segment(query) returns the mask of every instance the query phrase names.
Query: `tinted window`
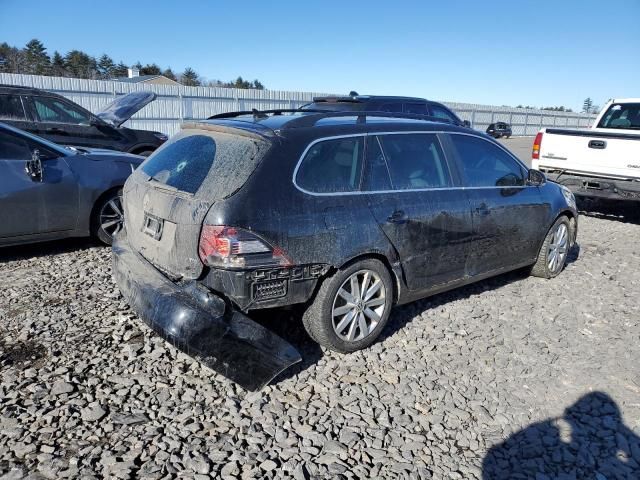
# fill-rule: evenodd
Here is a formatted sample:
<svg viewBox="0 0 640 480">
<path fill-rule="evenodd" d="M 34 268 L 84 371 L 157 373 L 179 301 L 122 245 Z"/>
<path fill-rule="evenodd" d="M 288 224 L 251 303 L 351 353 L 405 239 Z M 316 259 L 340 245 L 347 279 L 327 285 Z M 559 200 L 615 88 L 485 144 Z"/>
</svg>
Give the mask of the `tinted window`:
<svg viewBox="0 0 640 480">
<path fill-rule="evenodd" d="M 200 189 L 211 200 L 223 198 L 232 194 L 242 186 L 264 156 L 269 144 L 263 141 L 246 137 L 216 132 L 204 132 L 200 130 L 183 130 L 151 155 L 141 166 L 142 171 L 160 183 L 194 195 Z"/>
<path fill-rule="evenodd" d="M 640 103 L 626 103 L 624 104 L 614 104 L 610 106 L 598 125 L 599 128 L 611 128 L 634 129 L 640 129 Z"/>
<path fill-rule="evenodd" d="M 52 97 L 33 97 L 34 105 L 40 121 L 45 122 L 77 124 L 89 125 L 91 119 L 89 115 L 83 111 L 69 103 Z"/>
<path fill-rule="evenodd" d="M 457 124 L 458 122 L 457 118 L 449 111 L 441 106 L 435 105 L 431 105 L 432 116 L 448 120 L 452 123 Z"/>
<path fill-rule="evenodd" d="M 387 164 L 382 151 L 377 137 L 370 136 L 367 140 L 366 157 L 366 164 L 367 172 L 364 185 L 364 190 L 375 191 L 391 190 L 392 188 Z"/>
<path fill-rule="evenodd" d="M 466 185 L 474 187 L 509 186 L 521 186 L 525 184 L 524 172 L 521 166 L 503 150 L 489 141 L 477 137 L 466 135 L 449 135 L 458 154 L 466 181 Z"/>
<path fill-rule="evenodd" d="M 311 192 L 321 193 L 358 191 L 361 177 L 363 146 L 363 137 L 353 137 L 340 139 L 322 141 L 315 144 L 308 150 L 297 172 L 296 181 L 299 187 Z"/>
<path fill-rule="evenodd" d="M 31 160 L 31 151 L 26 141 L 18 136 L 4 131 L 0 131 L 0 160 Z"/>
<path fill-rule="evenodd" d="M 26 118 L 22 103 L 19 96 L 13 95 L 0 95 L 0 119 L 7 120 L 25 120 Z"/>
<path fill-rule="evenodd" d="M 385 103 L 373 109 L 373 110 L 383 112 L 391 112 L 402 113 L 403 111 L 403 104 L 401 103 Z"/>
<path fill-rule="evenodd" d="M 445 187 L 450 186 L 450 178 L 444 156 L 436 135 L 432 134 L 398 134 L 394 135 L 383 135 L 379 137 L 388 166 L 393 189 L 412 189 Z"/>
<path fill-rule="evenodd" d="M 424 115 L 428 115 L 428 112 L 426 104 L 422 103 L 407 103 L 404 105 L 404 109 L 405 113 Z"/>
</svg>

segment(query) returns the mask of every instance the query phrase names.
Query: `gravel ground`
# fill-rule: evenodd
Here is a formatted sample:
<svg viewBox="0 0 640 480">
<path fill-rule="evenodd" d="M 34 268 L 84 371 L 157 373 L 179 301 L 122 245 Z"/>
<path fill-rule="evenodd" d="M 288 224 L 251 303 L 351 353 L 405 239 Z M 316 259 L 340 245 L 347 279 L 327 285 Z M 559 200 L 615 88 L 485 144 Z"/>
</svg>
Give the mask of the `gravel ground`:
<svg viewBox="0 0 640 480">
<path fill-rule="evenodd" d="M 563 274 L 555 280 L 531 279 L 519 271 L 394 310 L 384 337 L 368 350 L 349 355 L 321 351 L 308 340 L 300 327 L 285 328 L 291 314 L 261 315 L 259 319 L 285 334 L 303 352 L 304 363 L 259 393 L 248 393 L 174 349 L 146 328 L 124 304 L 110 277 L 110 250 L 82 241 L 75 241 L 0 250 L 0 477 L 5 478 L 398 478 L 598 478 L 640 478 L 640 243 L 640 219 L 613 215 L 581 216 L 579 246 Z"/>
</svg>

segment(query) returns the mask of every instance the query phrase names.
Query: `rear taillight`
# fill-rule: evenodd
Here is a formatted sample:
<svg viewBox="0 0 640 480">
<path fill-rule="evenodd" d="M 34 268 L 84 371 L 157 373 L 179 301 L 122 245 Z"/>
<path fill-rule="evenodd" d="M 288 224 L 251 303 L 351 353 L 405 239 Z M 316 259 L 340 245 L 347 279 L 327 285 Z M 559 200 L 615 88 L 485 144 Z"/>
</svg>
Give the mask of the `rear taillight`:
<svg viewBox="0 0 640 480">
<path fill-rule="evenodd" d="M 205 265 L 216 267 L 231 268 L 286 266 L 291 265 L 291 261 L 286 256 L 279 247 L 274 247 L 253 233 L 239 228 L 223 226 L 204 225 L 201 232 L 199 244 L 199 257 Z"/>
<path fill-rule="evenodd" d="M 543 135 L 543 132 L 539 132 L 536 136 L 534 140 L 532 151 L 532 159 L 539 159 L 540 155 L 541 144 Z"/>
</svg>

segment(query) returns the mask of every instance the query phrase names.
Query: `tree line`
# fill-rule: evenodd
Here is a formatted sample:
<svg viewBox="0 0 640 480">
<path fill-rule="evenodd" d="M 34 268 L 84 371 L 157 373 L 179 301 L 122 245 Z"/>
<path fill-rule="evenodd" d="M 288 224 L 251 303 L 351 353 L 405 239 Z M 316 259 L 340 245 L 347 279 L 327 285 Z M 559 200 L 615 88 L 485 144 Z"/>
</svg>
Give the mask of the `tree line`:
<svg viewBox="0 0 640 480">
<path fill-rule="evenodd" d="M 63 55 L 56 50 L 51 56 L 47 53 L 47 49 L 39 39 L 32 39 L 22 49 L 10 45 L 6 42 L 0 43 L 0 72 L 93 79 L 110 80 L 120 77 L 127 77 L 129 66 L 121 61 L 117 63 L 109 55 L 104 54 L 97 58 L 79 50 L 72 50 Z M 188 67 L 181 73 L 176 73 L 169 67 L 163 69 L 155 63 L 148 63 L 144 65 L 139 61 L 131 67 L 139 69 L 139 75 L 162 75 L 186 86 L 212 86 L 250 89 L 265 89 L 264 85 L 258 80 L 248 81 L 239 76 L 236 80 L 225 82 L 218 80 L 208 80 L 202 77 L 193 69 Z"/>
</svg>

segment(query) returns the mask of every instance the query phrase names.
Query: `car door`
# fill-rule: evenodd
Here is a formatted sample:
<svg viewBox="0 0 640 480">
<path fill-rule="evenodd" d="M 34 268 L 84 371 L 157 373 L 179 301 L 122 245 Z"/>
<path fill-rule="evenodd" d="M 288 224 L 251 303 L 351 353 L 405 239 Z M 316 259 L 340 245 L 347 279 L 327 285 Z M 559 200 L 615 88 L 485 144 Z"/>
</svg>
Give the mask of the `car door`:
<svg viewBox="0 0 640 480">
<path fill-rule="evenodd" d="M 470 205 L 463 191 L 454 187 L 454 180 L 437 135 L 433 133 L 399 133 L 373 135 L 368 138 L 366 153 L 366 173 L 363 188 L 367 190 L 369 206 L 377 222 L 398 253 L 409 289 L 413 291 L 425 290 L 459 280 L 464 278 L 469 243 L 472 239 L 472 222 Z"/>
<path fill-rule="evenodd" d="M 0 129 L 0 242 L 11 242 L 12 237 L 39 235 L 76 229 L 78 213 L 78 186 L 76 180 L 65 159 L 64 154 L 51 150 L 40 144 L 9 130 Z M 41 168 L 41 174 L 33 176 L 28 170 L 28 162 L 34 162 L 39 155 Z M 32 168 L 31 173 L 37 170 Z"/>
<path fill-rule="evenodd" d="M 59 144 L 86 147 L 106 148 L 119 150 L 123 137 L 116 129 L 106 124 L 75 104 L 59 97 L 40 96 L 34 95 L 28 97 L 32 103 L 34 114 L 38 122 L 38 135 Z"/>
<path fill-rule="evenodd" d="M 541 229 L 549 215 L 550 205 L 543 202 L 538 187 L 527 184 L 527 169 L 505 149 L 488 139 L 474 135 L 453 132 L 446 135 L 453 155 L 457 160 L 457 164 L 472 208 L 474 237 L 473 245 L 467 260 L 466 270 L 468 275 L 475 276 L 503 269 L 513 268 L 535 260 L 542 236 L 546 233 Z"/>
<path fill-rule="evenodd" d="M 0 121 L 8 124 L 25 131 L 32 133 L 37 133 L 37 127 L 25 110 L 23 104 L 23 100 L 20 95 L 10 94 L 0 94 Z"/>
</svg>

